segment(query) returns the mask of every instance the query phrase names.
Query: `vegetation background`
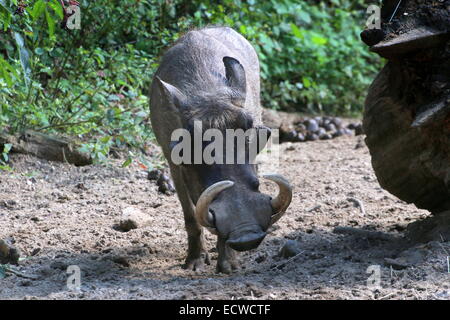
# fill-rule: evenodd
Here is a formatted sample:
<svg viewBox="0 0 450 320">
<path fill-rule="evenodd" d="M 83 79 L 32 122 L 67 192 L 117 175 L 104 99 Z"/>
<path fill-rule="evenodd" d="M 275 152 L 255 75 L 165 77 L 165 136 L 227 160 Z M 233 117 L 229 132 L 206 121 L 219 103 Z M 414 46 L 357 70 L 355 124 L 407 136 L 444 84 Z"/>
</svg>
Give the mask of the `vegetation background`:
<svg viewBox="0 0 450 320">
<path fill-rule="evenodd" d="M 75 137 L 83 141 L 82 150 L 90 153 L 97 162 L 105 160 L 113 148 L 128 150 L 145 150 L 146 144 L 152 137 L 149 121 L 149 103 L 147 95 L 152 76 L 158 65 L 159 58 L 164 49 L 187 30 L 208 25 L 227 25 L 239 31 L 255 46 L 261 62 L 262 102 L 265 107 L 281 110 L 323 114 L 356 115 L 361 113 L 366 90 L 383 61 L 369 52 L 358 36 L 365 26 L 367 6 L 377 1 L 363 0 L 329 0 L 325 1 L 275 0 L 256 1 L 226 0 L 221 1 L 189 0 L 100 0 L 94 1 L 80 0 L 81 30 L 68 30 L 63 27 L 64 12 L 59 0 L 38 0 L 34 1 L 0 0 L 0 132 L 15 133 L 28 129 Z M 6 162 L 10 145 L 5 145 L 0 152 L 0 165 Z M 124 165 L 128 165 L 135 154 L 131 153 Z"/>
</svg>

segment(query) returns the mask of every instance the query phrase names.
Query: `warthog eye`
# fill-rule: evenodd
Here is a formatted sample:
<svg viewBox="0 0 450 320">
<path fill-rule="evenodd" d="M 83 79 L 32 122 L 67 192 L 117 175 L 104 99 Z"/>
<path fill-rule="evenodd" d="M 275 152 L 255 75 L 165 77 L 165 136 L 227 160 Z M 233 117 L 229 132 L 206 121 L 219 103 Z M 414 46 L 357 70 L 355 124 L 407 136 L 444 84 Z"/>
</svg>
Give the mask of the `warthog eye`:
<svg viewBox="0 0 450 320">
<path fill-rule="evenodd" d="M 211 214 L 213 218 L 213 222 L 212 220 L 213 226 L 216 226 L 216 218 L 215 211 L 213 209 L 209 209 L 209 211 Z"/>
</svg>

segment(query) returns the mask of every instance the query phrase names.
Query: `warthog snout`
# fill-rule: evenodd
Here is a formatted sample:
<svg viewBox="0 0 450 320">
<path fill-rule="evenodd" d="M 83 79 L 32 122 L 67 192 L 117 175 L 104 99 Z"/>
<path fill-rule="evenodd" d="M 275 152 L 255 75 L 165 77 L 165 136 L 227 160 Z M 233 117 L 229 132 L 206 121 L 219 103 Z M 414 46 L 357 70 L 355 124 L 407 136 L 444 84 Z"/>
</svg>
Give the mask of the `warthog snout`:
<svg viewBox="0 0 450 320">
<path fill-rule="evenodd" d="M 247 231 L 244 233 L 240 233 L 242 234 L 234 239 L 233 234 L 229 236 L 231 237 L 225 242 L 233 249 L 239 251 L 245 251 L 257 248 L 262 241 L 266 237 L 266 233 L 262 231 Z"/>
</svg>

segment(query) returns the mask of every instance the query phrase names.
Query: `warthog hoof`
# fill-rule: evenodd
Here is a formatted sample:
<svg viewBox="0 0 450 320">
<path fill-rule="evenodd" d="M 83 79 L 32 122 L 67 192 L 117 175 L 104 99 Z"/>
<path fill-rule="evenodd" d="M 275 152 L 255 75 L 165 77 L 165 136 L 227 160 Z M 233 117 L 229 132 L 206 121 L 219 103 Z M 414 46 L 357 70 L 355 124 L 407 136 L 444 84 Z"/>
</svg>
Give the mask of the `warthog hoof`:
<svg viewBox="0 0 450 320">
<path fill-rule="evenodd" d="M 195 271 L 203 269 L 205 264 L 210 265 L 210 260 L 209 256 L 207 252 L 202 252 L 199 257 L 192 257 L 188 256 L 185 261 L 185 263 L 183 266 L 184 269 L 189 269 Z"/>
<path fill-rule="evenodd" d="M 219 255 L 216 270 L 217 273 L 221 273 L 230 274 L 239 267 L 239 264 L 236 257 L 236 252 L 232 249 L 225 245 L 225 249 L 223 253 L 219 251 Z"/>
<path fill-rule="evenodd" d="M 231 274 L 233 271 L 238 269 L 239 265 L 237 261 L 238 260 L 233 259 L 232 260 L 228 260 L 218 261 L 216 269 L 216 273 L 218 273 Z"/>
</svg>

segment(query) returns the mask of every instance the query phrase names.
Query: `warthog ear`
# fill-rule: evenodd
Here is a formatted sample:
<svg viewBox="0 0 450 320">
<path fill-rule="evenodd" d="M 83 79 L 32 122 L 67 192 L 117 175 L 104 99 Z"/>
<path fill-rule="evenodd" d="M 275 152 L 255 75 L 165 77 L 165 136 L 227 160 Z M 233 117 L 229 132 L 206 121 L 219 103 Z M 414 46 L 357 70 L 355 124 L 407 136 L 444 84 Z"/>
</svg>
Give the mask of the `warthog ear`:
<svg viewBox="0 0 450 320">
<path fill-rule="evenodd" d="M 178 89 L 174 86 L 162 80 L 157 76 L 156 75 L 155 80 L 158 85 L 160 92 L 179 109 L 183 108 L 186 104 L 186 96 Z"/>
<path fill-rule="evenodd" d="M 258 137 L 257 139 L 258 143 L 258 149 L 257 147 L 258 153 L 262 151 L 265 147 L 271 136 L 272 132 L 270 128 L 269 127 L 263 126 L 262 125 L 257 127 Z"/>
<path fill-rule="evenodd" d="M 244 68 L 240 62 L 236 59 L 231 57 L 225 56 L 223 60 L 225 67 L 227 83 L 233 90 L 233 95 L 232 100 L 233 104 L 240 106 L 244 105 L 246 97 L 246 76 Z"/>
<path fill-rule="evenodd" d="M 252 148 L 256 148 L 254 149 L 249 149 L 252 150 L 256 150 L 256 154 L 259 154 L 265 147 L 271 136 L 271 129 L 265 126 L 261 125 L 255 127 L 250 138 L 250 143 L 249 147 Z"/>
</svg>

